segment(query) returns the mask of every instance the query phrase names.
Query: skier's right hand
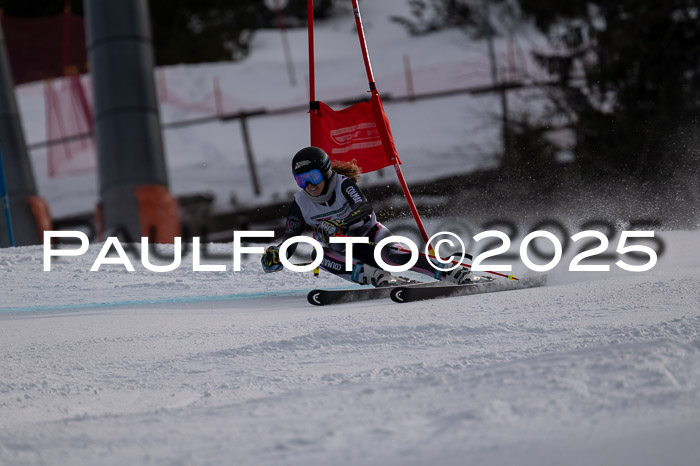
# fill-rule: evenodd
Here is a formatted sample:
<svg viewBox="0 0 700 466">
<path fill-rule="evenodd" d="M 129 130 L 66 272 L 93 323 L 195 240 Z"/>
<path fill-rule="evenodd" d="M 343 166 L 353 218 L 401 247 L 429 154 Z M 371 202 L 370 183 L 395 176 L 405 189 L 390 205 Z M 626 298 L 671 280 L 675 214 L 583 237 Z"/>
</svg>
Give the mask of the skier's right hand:
<svg viewBox="0 0 700 466">
<path fill-rule="evenodd" d="M 282 270 L 283 266 L 280 261 L 279 256 L 279 250 L 278 246 L 269 246 L 266 250 L 262 257 L 261 261 L 264 272 L 269 273 L 280 271 Z"/>
</svg>

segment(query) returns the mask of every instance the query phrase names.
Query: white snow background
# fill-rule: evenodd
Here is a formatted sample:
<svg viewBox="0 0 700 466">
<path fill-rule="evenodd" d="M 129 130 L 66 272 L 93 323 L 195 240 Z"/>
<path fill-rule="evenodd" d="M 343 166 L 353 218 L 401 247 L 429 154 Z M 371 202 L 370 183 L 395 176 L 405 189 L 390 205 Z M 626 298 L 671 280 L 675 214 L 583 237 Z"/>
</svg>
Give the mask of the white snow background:
<svg viewBox="0 0 700 466">
<path fill-rule="evenodd" d="M 630 274 L 612 264 L 610 272 L 567 272 L 573 250 L 549 273 L 546 287 L 400 305 L 385 300 L 320 308 L 307 305 L 305 295 L 311 288 L 347 286 L 328 274 L 262 273 L 256 259 L 233 273 L 230 260 L 212 261 L 228 266 L 225 272 L 193 272 L 190 253 L 176 271 L 161 274 L 148 271 L 132 256 L 135 273 L 113 264 L 88 272 L 102 245 L 96 244 L 82 257 L 54 259 L 51 272 L 43 272 L 42 247 L 0 249 L 0 464 L 217 464 L 352 464 L 695 465 L 700 461 L 700 298 L 696 280 L 700 273 L 700 234 L 696 231 L 657 231 L 667 248 L 652 271 Z M 488 154 L 498 147 L 497 102 L 491 98 L 462 96 L 421 103 L 386 105 L 409 182 L 496 163 Z M 214 124 L 166 134 L 172 188 L 177 194 L 213 189 L 223 210 L 232 190 L 244 202 L 257 202 L 242 188 L 246 179 L 238 128 Z M 362 3 L 367 36 L 380 92 L 403 83 L 381 77 L 402 72 L 401 54 L 410 52 L 413 64 L 436 69 L 472 53 L 486 57 L 485 44 L 465 52 L 465 38 L 453 31 L 415 40 L 386 18 L 408 8 L 402 0 Z M 177 89 L 194 96 L 216 74 L 249 101 L 266 105 L 306 100 L 304 88 L 289 89 L 278 35 L 273 32 L 257 33 L 251 58 L 239 63 L 167 68 Z M 319 80 L 334 98 L 366 85 L 351 17 L 318 23 Z M 295 189 L 287 165 L 292 152 L 308 143 L 307 114 L 254 120 L 254 145 L 265 165 L 267 197 Z M 91 176 L 47 180 L 40 150 L 33 154 L 40 189 L 56 215 L 93 209 L 96 185 Z M 24 126 L 31 140 L 40 140 L 43 123 L 41 85 L 32 84 L 18 88 Z M 305 65 L 305 31 L 289 31 L 299 74 Z M 215 253 L 230 254 L 230 244 L 209 245 Z M 533 274 L 516 262 L 515 274 Z"/>
</svg>

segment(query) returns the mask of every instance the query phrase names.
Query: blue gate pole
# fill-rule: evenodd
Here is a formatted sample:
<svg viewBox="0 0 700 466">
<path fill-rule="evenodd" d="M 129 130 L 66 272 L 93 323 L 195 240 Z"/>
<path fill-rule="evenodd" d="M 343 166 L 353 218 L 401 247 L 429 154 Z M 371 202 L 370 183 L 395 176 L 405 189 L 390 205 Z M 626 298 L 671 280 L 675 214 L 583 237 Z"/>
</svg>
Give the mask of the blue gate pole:
<svg viewBox="0 0 700 466">
<path fill-rule="evenodd" d="M 9 238 L 10 246 L 14 247 L 13 230 L 11 221 L 10 208 L 8 200 L 6 184 L 5 176 L 2 158 L 2 153 L 0 148 L 0 197 L 2 197 L 4 205 Z M 1 146 L 1 140 L 0 143 Z"/>
</svg>

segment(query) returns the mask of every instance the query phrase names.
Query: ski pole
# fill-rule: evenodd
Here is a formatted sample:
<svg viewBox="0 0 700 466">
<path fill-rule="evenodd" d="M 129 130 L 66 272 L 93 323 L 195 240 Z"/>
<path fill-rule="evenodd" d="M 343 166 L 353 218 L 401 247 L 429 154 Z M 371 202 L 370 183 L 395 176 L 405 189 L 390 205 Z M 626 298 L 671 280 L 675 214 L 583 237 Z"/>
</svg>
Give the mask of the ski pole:
<svg viewBox="0 0 700 466">
<path fill-rule="evenodd" d="M 519 280 L 518 278 L 512 275 L 506 275 L 498 272 L 492 271 L 485 271 L 487 273 L 507 278 L 512 281 L 515 280 Z M 443 261 L 448 261 L 453 264 L 457 264 L 462 265 L 471 269 L 471 265 L 455 260 L 450 260 L 446 258 L 439 258 Z M 389 248 L 397 250 L 403 252 L 411 252 L 410 250 L 400 247 L 388 246 Z M 429 254 L 428 257 L 435 259 L 438 257 L 433 254 Z M 473 259 L 473 256 L 466 254 L 464 255 L 471 260 Z M 426 254 L 419 252 L 420 255 L 426 257 Z"/>
<path fill-rule="evenodd" d="M 508 275 L 493 271 L 487 271 L 485 272 L 491 274 L 506 278 L 512 281 L 515 280 L 520 280 L 513 275 Z M 443 261 L 448 261 L 453 264 L 458 264 L 466 267 L 471 268 L 471 265 L 460 261 L 452 260 L 442 257 L 440 259 Z M 408 249 L 396 246 L 388 245 L 384 247 L 402 252 L 410 253 L 411 251 Z M 425 255 L 427 254 L 420 252 L 418 254 L 424 257 L 428 257 L 430 258 L 437 259 L 437 255 L 431 254 Z M 469 254 L 465 253 L 465 257 L 473 261 L 473 256 Z M 375 242 L 370 242 L 366 244 L 373 246 L 375 246 L 379 243 Z M 341 237 L 349 237 L 346 235 L 334 235 Z"/>
</svg>

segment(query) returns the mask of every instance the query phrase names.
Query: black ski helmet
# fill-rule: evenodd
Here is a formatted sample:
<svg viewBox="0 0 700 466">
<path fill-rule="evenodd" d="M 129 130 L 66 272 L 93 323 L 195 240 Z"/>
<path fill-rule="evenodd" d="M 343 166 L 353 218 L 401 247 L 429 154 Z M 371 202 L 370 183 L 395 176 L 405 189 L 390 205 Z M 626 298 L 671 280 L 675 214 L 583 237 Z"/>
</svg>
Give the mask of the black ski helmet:
<svg viewBox="0 0 700 466">
<path fill-rule="evenodd" d="M 326 152 L 319 148 L 314 146 L 309 146 L 298 151 L 293 158 L 292 163 L 292 170 L 294 175 L 307 172 L 318 168 L 327 183 L 332 174 L 331 167 L 331 161 Z"/>
</svg>

